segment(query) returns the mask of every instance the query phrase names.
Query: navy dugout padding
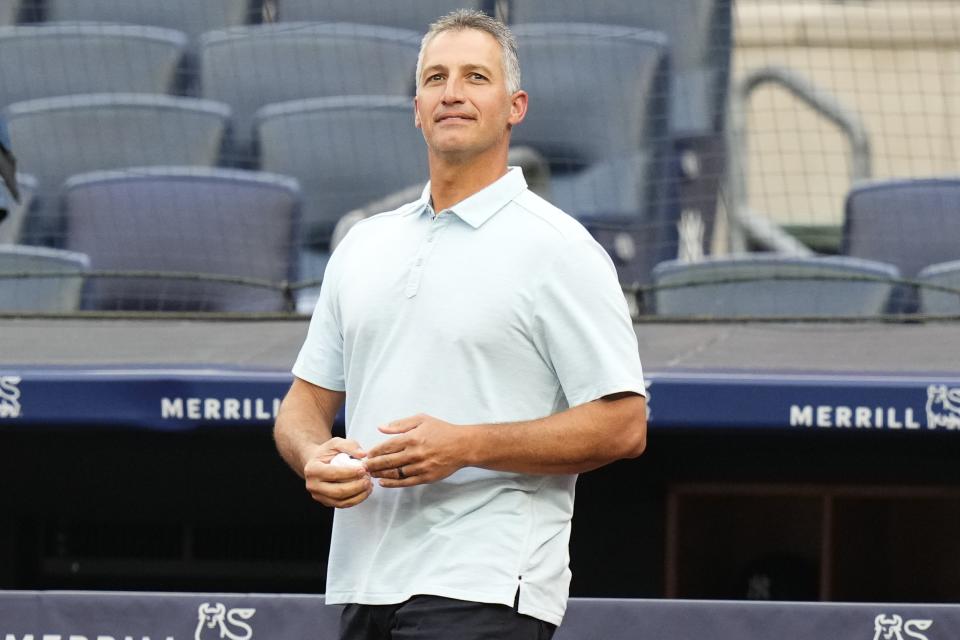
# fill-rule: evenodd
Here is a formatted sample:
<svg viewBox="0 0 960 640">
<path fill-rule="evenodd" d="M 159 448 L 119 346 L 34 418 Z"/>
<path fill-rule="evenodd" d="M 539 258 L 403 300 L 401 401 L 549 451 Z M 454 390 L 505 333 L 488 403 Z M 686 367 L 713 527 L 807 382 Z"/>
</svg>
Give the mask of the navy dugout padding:
<svg viewBox="0 0 960 640">
<path fill-rule="evenodd" d="M 340 607 L 324 605 L 322 595 L 267 595 L 224 593 L 165 594 L 155 593 L 0 591 L 0 636 L 8 640 L 43 639 L 144 638 L 175 640 L 183 639 L 280 640 L 311 638 L 326 640 L 336 638 Z M 960 605 L 904 604 L 848 604 L 606 599 L 573 598 L 570 602 L 565 619 L 554 637 L 558 640 L 623 640 L 641 638 L 648 640 L 765 640 L 772 638 L 875 638 L 930 640 L 959 637 L 960 631 Z"/>
</svg>

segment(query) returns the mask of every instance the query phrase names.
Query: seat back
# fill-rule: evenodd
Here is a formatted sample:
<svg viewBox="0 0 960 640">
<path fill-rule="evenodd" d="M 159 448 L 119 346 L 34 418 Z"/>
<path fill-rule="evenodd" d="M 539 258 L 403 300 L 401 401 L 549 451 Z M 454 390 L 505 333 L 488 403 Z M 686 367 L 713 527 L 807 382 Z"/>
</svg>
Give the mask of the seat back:
<svg viewBox="0 0 960 640">
<path fill-rule="evenodd" d="M 554 203 L 579 218 L 599 213 L 642 219 L 651 215 L 652 203 L 660 199 L 656 189 L 662 188 L 666 138 L 666 40 L 662 35 L 630 28 L 582 24 L 523 24 L 515 27 L 524 86 L 531 96 L 526 119 L 513 130 L 511 144 L 531 146 L 549 161 L 554 179 L 551 189 Z M 564 186 L 564 180 L 575 181 Z"/>
<path fill-rule="evenodd" d="M 960 179 L 895 180 L 865 184 L 853 188 L 846 198 L 842 251 L 846 255 L 884 261 L 896 264 L 905 277 L 915 277 L 925 266 L 960 258 Z"/>
<path fill-rule="evenodd" d="M 45 99 L 13 104 L 6 111 L 11 136 L 18 155 L 20 168 L 36 176 L 39 181 L 41 206 L 36 215 L 37 226 L 31 233 L 59 235 L 60 231 L 55 192 L 68 177 L 89 171 L 153 165 L 213 165 L 217 163 L 222 139 L 229 119 L 229 109 L 223 104 L 194 99 L 136 94 L 98 94 Z"/>
<path fill-rule="evenodd" d="M 298 184 L 291 178 L 262 173 L 198 167 L 144 167 L 121 171 L 97 172 L 73 177 L 64 186 L 63 199 L 67 222 L 67 247 L 89 254 L 93 268 L 100 270 L 176 272 L 196 276 L 192 279 L 164 278 L 98 278 L 87 286 L 86 306 L 99 309 L 234 311 L 281 311 L 285 305 L 284 293 L 277 289 L 195 277 L 200 274 L 222 278 L 254 279 L 275 286 L 294 277 L 292 242 L 300 199 Z"/>
<path fill-rule="evenodd" d="M 653 269 L 654 301 L 657 314 L 675 316 L 729 317 L 868 317 L 883 313 L 894 286 L 889 280 L 897 278 L 899 274 L 895 266 L 876 262 L 842 257 L 820 257 L 810 258 L 761 254 L 713 258 L 699 263 L 663 262 Z"/>
<path fill-rule="evenodd" d="M 172 30 L 148 27 L 120 25 L 59 24 L 53 25 L 0 27 L 0 107 L 17 102 L 49 97 L 103 92 L 166 93 L 173 87 L 177 68 L 186 48 L 187 40 L 184 34 Z"/>
<path fill-rule="evenodd" d="M 83 273 L 89 269 L 89 260 L 84 254 L 41 247 L 14 245 L 0 245 L 0 311 L 53 312 L 66 312 L 78 310 L 84 280 Z M 53 273 L 63 274 L 63 277 L 22 277 L 13 275 L 28 273 L 46 274 Z"/>
<path fill-rule="evenodd" d="M 250 0 L 46 0 L 46 18 L 51 21 L 79 21 L 120 23 L 161 27 L 181 31 L 193 40 L 205 31 L 246 24 L 250 13 Z"/>
<path fill-rule="evenodd" d="M 306 21 L 345 22 L 380 25 L 408 29 L 424 34 L 431 23 L 440 17 L 458 8 L 465 8 L 481 10 L 487 3 L 483 0 L 393 0 L 387 4 L 380 0 L 353 0 L 346 2 L 339 0 L 280 0 L 278 4 L 278 19 L 282 21 Z"/>
<path fill-rule="evenodd" d="M 343 95 L 412 95 L 419 36 L 416 32 L 375 26 L 338 23 L 327 24 L 286 23 L 261 25 L 211 32 L 204 35 L 201 44 L 201 74 L 202 96 L 230 104 L 234 114 L 234 138 L 240 156 L 249 153 L 254 115 L 257 109 L 270 104 L 299 99 Z"/>
<path fill-rule="evenodd" d="M 960 259 L 960 178 L 879 181 L 856 186 L 847 194 L 841 251 L 845 255 L 888 262 L 896 265 L 905 278 L 913 278 L 928 265 Z M 896 304 L 891 311 L 914 312 L 918 306 L 917 290 L 908 286 L 901 286 L 894 297 Z"/>
<path fill-rule="evenodd" d="M 389 96 L 346 96 L 295 101 L 267 107 L 257 114 L 257 128 L 262 170 L 291 175 L 299 180 L 304 191 L 303 226 L 306 244 L 323 247 L 328 243 L 335 224 L 346 213 L 392 193 L 428 179 L 427 153 L 422 135 L 413 122 L 412 98 Z"/>
<path fill-rule="evenodd" d="M 960 315 L 960 293 L 921 287 L 919 292 L 920 312 L 931 314 L 941 314 Z M 960 291 L 960 260 L 927 266 L 918 274 L 917 279 L 927 284 L 945 287 Z"/>
<path fill-rule="evenodd" d="M 509 19 L 514 24 L 558 22 L 596 23 L 638 28 L 661 32 L 667 36 L 671 62 L 671 125 L 674 131 L 683 132 L 721 131 L 729 77 L 732 42 L 732 0 L 605 0 L 601 2 L 571 2 L 552 0 L 517 0 L 510 5 Z"/>
</svg>

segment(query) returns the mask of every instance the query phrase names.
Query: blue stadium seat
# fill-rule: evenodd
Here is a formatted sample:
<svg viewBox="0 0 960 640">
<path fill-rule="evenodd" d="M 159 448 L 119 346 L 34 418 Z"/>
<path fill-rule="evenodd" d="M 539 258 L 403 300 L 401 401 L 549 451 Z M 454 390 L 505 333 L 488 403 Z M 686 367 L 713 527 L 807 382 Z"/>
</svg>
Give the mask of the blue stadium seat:
<svg viewBox="0 0 960 640">
<path fill-rule="evenodd" d="M 130 94 L 97 94 L 50 98 L 13 104 L 4 111 L 19 159 L 19 167 L 38 178 L 40 207 L 24 231 L 24 242 L 40 244 L 56 244 L 62 232 L 54 197 L 50 197 L 69 176 L 89 171 L 148 165 L 215 165 L 229 117 L 229 107 L 209 101 L 158 95 Z"/>
<path fill-rule="evenodd" d="M 234 109 L 234 137 L 241 163 L 253 135 L 252 120 L 256 110 L 269 104 L 305 98 L 344 95 L 412 95 L 419 38 L 417 32 L 366 25 L 346 24 L 285 23 L 252 26 L 211 32 L 204 35 L 201 42 L 201 81 L 203 97 L 223 101 Z"/>
<path fill-rule="evenodd" d="M 193 40 L 206 31 L 246 24 L 251 13 L 250 0 L 46 0 L 46 19 L 50 21 L 82 21 L 156 26 L 181 31 Z"/>
<path fill-rule="evenodd" d="M 10 245 L 0 245 L 0 311 L 57 312 L 70 312 L 78 309 L 84 280 L 83 273 L 89 269 L 89 260 L 85 254 L 41 247 Z M 65 277 L 5 277 L 4 274 L 31 273 L 63 273 Z"/>
<path fill-rule="evenodd" d="M 732 47 L 731 0 L 605 0 L 601 2 L 579 2 L 555 0 L 512 0 L 508 17 L 512 24 L 560 22 L 598 23 L 646 29 L 661 32 L 667 36 L 671 63 L 671 126 L 674 131 L 683 132 L 718 131 L 722 129 Z"/>
<path fill-rule="evenodd" d="M 665 139 L 666 115 L 662 109 L 663 70 L 666 59 L 666 41 L 662 35 L 628 28 L 580 24 L 528 24 L 515 26 L 521 65 L 524 71 L 523 84 L 532 97 L 526 119 L 512 131 L 512 144 L 530 146 L 549 160 L 554 177 L 550 187 L 554 203 L 579 218 L 600 214 L 644 218 L 650 215 L 658 179 L 662 179 L 658 165 L 658 147 Z"/>
<path fill-rule="evenodd" d="M 712 258 L 698 263 L 665 262 L 656 266 L 653 272 L 654 292 L 656 314 L 671 316 L 736 317 L 870 317 L 882 313 L 893 288 L 891 280 L 900 276 L 896 267 L 882 263 L 843 257 L 803 257 L 768 254 L 748 254 Z"/>
<path fill-rule="evenodd" d="M 0 0 L 0 26 L 12 25 L 16 22 L 21 4 L 22 4 L 22 0 Z"/>
<path fill-rule="evenodd" d="M 55 25 L 0 27 L 0 107 L 22 101 L 65 95 L 108 92 L 153 93 L 167 93 L 173 86 L 177 68 L 187 45 L 187 37 L 179 32 L 165 29 L 124 25 L 59 24 Z"/>
<path fill-rule="evenodd" d="M 414 30 L 419 33 L 425 33 L 429 25 L 439 17 L 458 8 L 484 9 L 488 3 L 484 0 L 392 0 L 388 3 L 378 0 L 351 0 L 347 2 L 340 0 L 278 0 L 278 19 L 282 21 L 305 21 L 346 22 L 381 25 Z"/>
<path fill-rule="evenodd" d="M 412 98 L 389 96 L 344 96 L 294 101 L 268 106 L 257 113 L 256 126 L 263 170 L 294 176 L 299 180 L 304 192 L 303 226 L 304 244 L 325 249 L 335 224 L 346 213 L 384 196 L 428 179 L 427 153 L 422 135 L 413 122 Z"/>
<path fill-rule="evenodd" d="M 17 182 L 20 198 L 19 203 L 13 201 L 12 197 L 8 199 L 8 209 L 6 218 L 0 220 L 0 244 L 17 244 L 20 240 L 21 232 L 37 191 L 37 182 L 36 178 L 27 174 L 17 173 Z M 4 186 L 0 182 L 0 193 L 4 190 Z M 5 200 L 0 194 L 0 204 Z"/>
<path fill-rule="evenodd" d="M 905 278 L 913 278 L 927 265 L 960 259 L 960 179 L 956 178 L 877 181 L 856 186 L 847 194 L 841 253 L 846 255 L 888 262 L 897 265 Z M 901 302 L 891 310 L 908 312 L 916 309 L 917 302 L 916 291 L 904 286 L 895 295 Z"/>
<path fill-rule="evenodd" d="M 295 179 L 263 173 L 200 167 L 143 167 L 73 176 L 63 187 L 63 200 L 67 221 L 67 248 L 89 254 L 93 269 L 103 270 L 176 272 L 251 279 L 279 285 L 296 275 L 292 245 L 301 195 Z M 287 305 L 282 290 L 211 280 L 160 278 L 98 278 L 88 283 L 85 306 L 99 309 L 235 311 L 282 311 Z"/>
<path fill-rule="evenodd" d="M 919 295 L 921 312 L 931 314 L 943 314 L 960 315 L 960 294 L 921 287 Z M 925 283 L 951 288 L 960 291 L 960 260 L 942 263 L 928 266 L 919 272 L 917 279 Z"/>
<path fill-rule="evenodd" d="M 655 263 L 677 255 L 663 252 L 664 236 L 673 227 L 662 222 L 667 181 L 668 120 L 667 115 L 667 44 L 664 35 L 630 28 L 591 24 L 519 24 L 513 29 L 517 37 L 524 86 L 531 96 L 527 118 L 513 130 L 511 144 L 533 148 L 547 160 L 551 168 L 550 201 L 582 221 L 598 237 L 631 234 L 634 249 L 628 264 L 618 265 L 622 281 L 644 280 Z"/>
<path fill-rule="evenodd" d="M 697 218 L 703 227 L 702 251 L 709 253 L 726 161 L 724 129 L 732 50 L 732 0 L 604 0 L 600 2 L 576 2 L 556 0 L 514 0 L 509 4 L 508 19 L 515 25 L 542 22 L 574 22 L 606 24 L 654 30 L 667 36 L 670 62 L 669 133 L 670 137 L 661 239 L 657 243 L 659 256 L 663 259 L 676 256 L 679 240 L 676 234 L 666 230 L 675 229 L 682 211 Z M 643 282 L 648 274 L 641 269 L 632 275 Z"/>
</svg>

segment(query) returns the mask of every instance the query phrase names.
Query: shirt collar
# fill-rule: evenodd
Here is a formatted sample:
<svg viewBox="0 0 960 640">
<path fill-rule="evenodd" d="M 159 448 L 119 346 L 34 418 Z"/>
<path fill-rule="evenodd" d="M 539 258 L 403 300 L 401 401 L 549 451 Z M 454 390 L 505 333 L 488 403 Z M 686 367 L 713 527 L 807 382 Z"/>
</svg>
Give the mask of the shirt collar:
<svg viewBox="0 0 960 640">
<path fill-rule="evenodd" d="M 521 167 L 509 167 L 506 174 L 493 183 L 476 193 L 450 207 L 449 210 L 474 228 L 478 228 L 505 206 L 528 188 Z M 412 208 L 411 213 L 415 212 L 422 213 L 434 211 L 430 205 L 431 191 L 431 184 L 428 182 L 423 191 L 421 197 L 418 201 L 421 206 Z"/>
</svg>

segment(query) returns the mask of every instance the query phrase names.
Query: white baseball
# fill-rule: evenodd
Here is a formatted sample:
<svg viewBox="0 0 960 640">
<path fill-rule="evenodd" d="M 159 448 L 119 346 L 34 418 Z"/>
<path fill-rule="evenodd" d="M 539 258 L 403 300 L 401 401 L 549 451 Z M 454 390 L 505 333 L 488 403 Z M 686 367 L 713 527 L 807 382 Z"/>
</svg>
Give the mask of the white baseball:
<svg viewBox="0 0 960 640">
<path fill-rule="evenodd" d="M 362 462 L 358 459 L 356 459 L 344 452 L 340 452 L 328 463 L 334 466 L 353 467 L 358 467 L 362 466 Z"/>
</svg>

